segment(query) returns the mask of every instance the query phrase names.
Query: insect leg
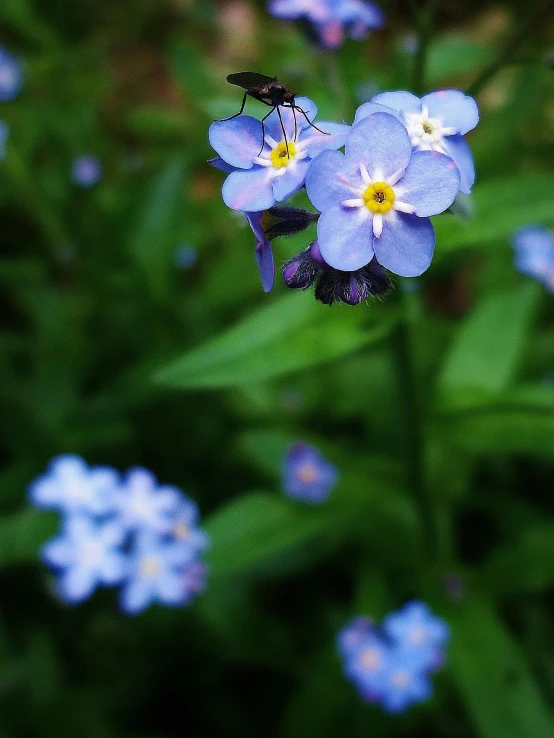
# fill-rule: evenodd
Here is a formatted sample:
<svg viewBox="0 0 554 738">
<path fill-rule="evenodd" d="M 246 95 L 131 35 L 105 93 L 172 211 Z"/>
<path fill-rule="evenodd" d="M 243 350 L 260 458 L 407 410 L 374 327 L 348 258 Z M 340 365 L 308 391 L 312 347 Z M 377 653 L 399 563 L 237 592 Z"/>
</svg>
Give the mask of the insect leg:
<svg viewBox="0 0 554 738">
<path fill-rule="evenodd" d="M 292 110 L 294 119 L 294 127 L 295 125 L 294 134 L 294 140 L 296 143 L 297 139 L 297 121 L 295 111 L 295 106 L 292 106 Z"/>
<path fill-rule="evenodd" d="M 222 122 L 230 120 L 241 115 L 244 109 L 246 100 L 247 98 L 248 92 L 245 92 L 243 98 L 242 103 L 240 109 L 237 113 L 230 117 L 218 120 L 217 122 Z"/>
<path fill-rule="evenodd" d="M 262 152 L 264 147 L 265 141 L 265 129 L 264 122 L 275 109 L 278 106 L 275 106 L 262 118 L 261 122 L 262 128 L 262 143 L 259 153 L 258 151 L 258 155 L 259 157 Z"/>
<path fill-rule="evenodd" d="M 290 160 L 290 155 L 288 145 L 287 137 L 286 133 L 281 114 L 279 108 L 279 106 L 276 106 L 277 113 L 280 121 L 282 130 L 283 132 L 285 144 L 286 146 L 287 156 Z"/>
<path fill-rule="evenodd" d="M 309 119 L 306 113 L 303 109 L 298 106 L 293 106 L 297 109 L 302 113 L 309 124 L 312 127 L 319 132 L 325 135 L 331 135 L 330 133 L 323 131 L 313 124 Z"/>
</svg>

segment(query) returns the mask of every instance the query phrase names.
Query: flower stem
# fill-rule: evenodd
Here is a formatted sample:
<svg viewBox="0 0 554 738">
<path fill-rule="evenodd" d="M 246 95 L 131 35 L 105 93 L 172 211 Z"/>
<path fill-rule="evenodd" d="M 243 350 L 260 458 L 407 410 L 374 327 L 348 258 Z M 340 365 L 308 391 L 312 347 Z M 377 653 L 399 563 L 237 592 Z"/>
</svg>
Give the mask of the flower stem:
<svg viewBox="0 0 554 738">
<path fill-rule="evenodd" d="M 490 80 L 510 59 L 521 43 L 529 33 L 543 21 L 550 13 L 554 12 L 554 0 L 547 0 L 541 3 L 529 17 L 508 40 L 496 59 L 487 67 L 468 89 L 467 93 L 473 96 L 477 94 Z"/>
<path fill-rule="evenodd" d="M 421 8 L 417 6 L 415 0 L 412 0 L 411 5 L 415 19 L 418 39 L 414 62 L 412 87 L 414 92 L 420 96 L 425 91 L 426 71 L 429 49 L 433 31 L 434 19 L 438 3 L 438 0 L 428 0 L 426 4 Z"/>
</svg>

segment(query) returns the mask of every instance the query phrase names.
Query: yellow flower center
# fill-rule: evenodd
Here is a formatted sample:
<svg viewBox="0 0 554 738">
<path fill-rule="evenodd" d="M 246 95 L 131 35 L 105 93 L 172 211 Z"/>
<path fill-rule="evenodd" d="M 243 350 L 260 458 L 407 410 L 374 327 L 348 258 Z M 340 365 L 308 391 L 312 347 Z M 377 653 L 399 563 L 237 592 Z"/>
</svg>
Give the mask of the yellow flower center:
<svg viewBox="0 0 554 738">
<path fill-rule="evenodd" d="M 423 129 L 426 134 L 430 134 L 434 132 L 434 126 L 428 121 L 424 121 L 422 124 Z"/>
<path fill-rule="evenodd" d="M 380 656 L 379 652 L 375 649 L 367 648 L 362 654 L 360 660 L 362 667 L 367 670 L 372 671 L 380 666 Z"/>
<path fill-rule="evenodd" d="M 296 152 L 296 148 L 294 143 L 288 141 L 288 152 L 287 149 L 287 144 L 282 140 L 271 153 L 270 156 L 272 164 L 275 168 L 280 168 L 288 165 L 294 157 Z"/>
<path fill-rule="evenodd" d="M 411 678 L 410 680 L 410 676 L 407 672 L 401 671 L 397 671 L 392 677 L 391 681 L 394 687 L 401 688 L 401 689 L 406 687 L 410 684 Z"/>
<path fill-rule="evenodd" d="M 297 476 L 300 481 L 304 483 L 308 484 L 312 483 L 316 481 L 318 477 L 318 472 L 314 465 L 309 463 L 305 463 L 299 467 L 297 471 Z"/>
<path fill-rule="evenodd" d="M 159 561 L 155 558 L 148 558 L 142 563 L 141 567 L 141 571 L 142 575 L 148 577 L 152 577 L 158 574 L 161 569 Z"/>
<path fill-rule="evenodd" d="M 368 186 L 365 191 L 363 197 L 366 207 L 374 213 L 387 213 L 392 207 L 395 200 L 395 195 L 393 190 L 384 182 L 377 182 Z"/>
<path fill-rule="evenodd" d="M 187 538 L 190 532 L 188 527 L 185 523 L 181 521 L 176 524 L 174 528 L 174 536 L 179 539 L 183 539 Z"/>
</svg>

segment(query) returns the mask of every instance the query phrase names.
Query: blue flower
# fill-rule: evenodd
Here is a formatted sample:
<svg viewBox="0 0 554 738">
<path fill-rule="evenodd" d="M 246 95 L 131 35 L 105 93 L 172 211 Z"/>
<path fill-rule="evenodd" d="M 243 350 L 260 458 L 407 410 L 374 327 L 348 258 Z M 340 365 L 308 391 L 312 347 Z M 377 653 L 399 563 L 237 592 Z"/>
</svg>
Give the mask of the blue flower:
<svg viewBox="0 0 554 738">
<path fill-rule="evenodd" d="M 522 273 L 536 279 L 545 285 L 554 294 L 554 232 L 544 227 L 536 225 L 528 225 L 515 232 L 512 237 L 512 244 L 515 250 L 515 266 Z"/>
<path fill-rule="evenodd" d="M 419 151 L 433 151 L 445 154 L 455 161 L 460 173 L 460 191 L 468 195 L 475 180 L 475 169 L 472 155 L 469 147 L 463 136 L 474 128 L 479 122 L 479 111 L 474 99 L 460 91 L 451 89 L 434 92 L 419 98 L 408 92 L 402 91 L 381 93 L 375 96 L 371 102 L 361 106 L 356 113 L 355 124 L 374 111 L 370 105 L 379 104 L 401 113 L 402 120 L 405 124 L 413 146 Z"/>
<path fill-rule="evenodd" d="M 387 712 L 398 713 L 415 703 L 426 701 L 430 696 L 433 689 L 428 675 L 444 662 L 443 650 L 449 638 L 449 629 L 446 623 L 433 615 L 427 606 L 421 602 L 415 601 L 386 616 L 380 628 L 366 618 L 356 618 L 339 633 L 337 640 L 338 649 L 343 661 L 343 673 L 354 685 L 364 700 L 378 702 Z"/>
<path fill-rule="evenodd" d="M 374 4 L 368 0 L 270 0 L 269 7 L 269 12 L 276 17 L 288 20 L 303 18 L 307 19 L 314 28 L 321 44 L 327 48 L 336 49 L 343 43 L 345 34 L 357 40 L 364 38 L 371 29 L 378 29 L 384 26 L 385 20 L 384 13 Z"/>
<path fill-rule="evenodd" d="M 29 498 L 34 505 L 41 508 L 58 510 L 68 515 L 79 512 L 99 516 L 105 515 L 113 511 L 120 481 L 118 473 L 113 469 L 105 467 L 88 467 L 81 457 L 69 455 L 61 455 L 51 461 L 48 471 L 33 481 L 29 489 Z"/>
<path fill-rule="evenodd" d="M 210 543 L 208 535 L 198 527 L 199 517 L 199 513 L 198 506 L 190 499 L 182 495 L 172 516 L 172 523 L 169 533 L 172 540 L 184 544 L 193 554 L 198 554 L 204 551 L 208 548 Z"/>
<path fill-rule="evenodd" d="M 398 611 L 391 613 L 383 620 L 382 627 L 383 631 L 400 650 L 412 656 L 419 666 L 428 669 L 433 669 L 442 663 L 444 650 L 450 638 L 450 629 L 444 621 L 434 616 L 426 604 L 418 601 L 408 603 Z"/>
<path fill-rule="evenodd" d="M 382 112 L 376 112 L 363 119 L 352 128 L 345 145 L 345 155 L 335 151 L 324 151 L 311 164 L 306 181 L 308 195 L 315 207 L 322 211 L 317 230 L 319 247 L 324 260 L 333 268 L 346 271 L 355 271 L 368 264 L 374 256 L 383 267 L 401 276 L 417 276 L 427 269 L 432 258 L 436 236 L 428 216 L 443 212 L 452 204 L 459 188 L 459 172 L 451 158 L 433 151 L 412 151 L 411 141 L 403 124 L 395 116 Z"/>
<path fill-rule="evenodd" d="M 61 534 L 47 542 L 41 549 L 41 558 L 46 564 L 60 572 L 57 588 L 62 599 L 70 604 L 85 601 L 99 585 L 114 585 L 121 582 L 126 572 L 126 557 L 120 549 L 125 537 L 125 529 L 116 521 L 96 523 L 84 515 L 74 515 L 66 520 Z"/>
<path fill-rule="evenodd" d="M 338 478 L 338 472 L 335 466 L 330 462 L 314 447 L 304 443 L 295 443 L 288 450 L 284 457 L 282 466 L 283 476 L 283 487 L 286 494 L 290 497 L 317 504 L 325 501 Z"/>
<path fill-rule="evenodd" d="M 99 182 L 102 176 L 102 165 L 98 159 L 89 155 L 84 155 L 75 159 L 72 166 L 72 178 L 75 183 L 85 188 L 90 188 Z"/>
<path fill-rule="evenodd" d="M 182 500 L 182 493 L 178 488 L 168 485 L 158 485 L 156 478 L 151 472 L 144 468 L 136 467 L 128 471 L 114 499 L 120 520 L 125 528 L 132 531 L 149 530 L 161 533 L 169 533 L 172 529 L 175 522 L 175 518 Z"/>
<path fill-rule="evenodd" d="M 192 561 L 184 570 L 182 575 L 184 586 L 183 604 L 186 605 L 195 597 L 203 592 L 206 586 L 206 579 L 208 571 L 208 566 L 204 563 L 200 561 Z"/>
<path fill-rule="evenodd" d="M 185 541 L 169 541 L 150 531 L 141 531 L 136 537 L 130 554 L 129 575 L 122 588 L 120 602 L 122 610 L 129 614 L 139 613 L 151 604 L 157 602 L 170 606 L 183 605 L 190 597 L 191 593 L 185 575 L 189 566 L 194 563 L 194 553 Z"/>
<path fill-rule="evenodd" d="M 0 102 L 8 102 L 14 99 L 19 93 L 22 87 L 23 81 L 23 77 L 21 67 L 16 58 L 8 51 L 4 48 L 0 46 Z"/>
<path fill-rule="evenodd" d="M 5 154 L 5 144 L 9 136 L 9 129 L 7 125 L 2 121 L 0 121 L 0 159 L 4 158 Z"/>
<path fill-rule="evenodd" d="M 264 292 L 268 292 L 272 290 L 274 284 L 275 270 L 274 259 L 271 244 L 265 233 L 263 225 L 264 212 L 245 212 L 246 219 L 256 238 L 255 256 L 261 279 Z"/>
<path fill-rule="evenodd" d="M 263 211 L 287 199 L 303 186 L 311 160 L 323 150 L 340 148 L 344 143 L 350 127 L 342 124 L 324 122 L 316 124 L 327 134 L 315 130 L 298 110 L 282 107 L 270 114 L 265 123 L 265 136 L 262 143 L 262 123 L 251 116 L 241 115 L 231 120 L 214 122 L 209 131 L 210 142 L 224 164 L 234 168 L 224 182 L 222 193 L 225 204 L 232 209 L 250 213 Z M 304 110 L 309 120 L 313 122 L 317 111 L 313 103 L 306 98 L 298 97 L 295 103 Z M 282 120 L 287 142 L 284 137 L 279 114 Z"/>
</svg>

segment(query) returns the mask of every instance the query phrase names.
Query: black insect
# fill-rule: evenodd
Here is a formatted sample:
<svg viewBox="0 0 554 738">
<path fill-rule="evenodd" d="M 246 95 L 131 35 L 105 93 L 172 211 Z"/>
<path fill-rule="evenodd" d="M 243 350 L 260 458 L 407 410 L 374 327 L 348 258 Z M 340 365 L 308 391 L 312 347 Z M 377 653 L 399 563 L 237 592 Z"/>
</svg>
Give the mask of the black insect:
<svg viewBox="0 0 554 738">
<path fill-rule="evenodd" d="M 249 96 L 272 108 L 262 119 L 262 145 L 260 154 L 263 148 L 265 137 L 264 120 L 276 109 L 280 121 L 286 147 L 289 157 L 287 136 L 280 111 L 280 107 L 292 108 L 295 125 L 295 141 L 297 136 L 297 130 L 296 111 L 302 114 L 311 127 L 320 132 L 329 135 L 313 124 L 309 119 L 306 111 L 295 103 L 296 94 L 290 91 L 275 77 L 271 77 L 253 72 L 240 72 L 227 75 L 228 82 L 245 90 L 240 110 L 233 116 L 221 120 L 230 120 L 242 114 L 248 96 Z"/>
</svg>

